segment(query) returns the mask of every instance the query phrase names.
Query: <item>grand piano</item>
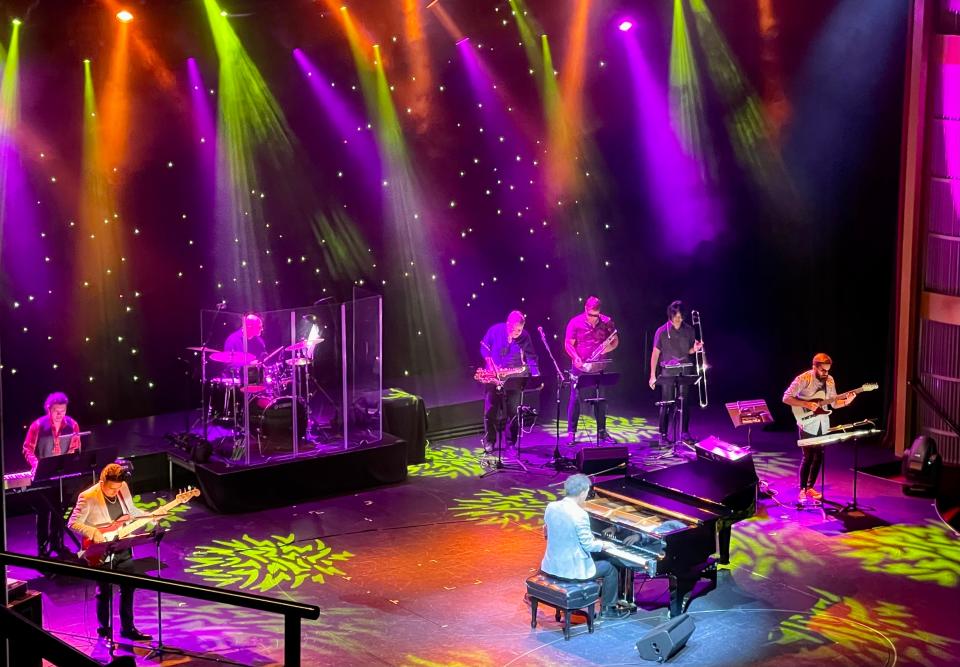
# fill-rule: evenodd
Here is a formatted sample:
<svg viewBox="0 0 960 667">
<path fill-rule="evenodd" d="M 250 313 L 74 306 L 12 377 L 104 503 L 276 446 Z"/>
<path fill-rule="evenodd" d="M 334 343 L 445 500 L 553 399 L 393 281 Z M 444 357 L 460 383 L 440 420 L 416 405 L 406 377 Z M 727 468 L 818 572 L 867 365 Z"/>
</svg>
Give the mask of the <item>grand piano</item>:
<svg viewBox="0 0 960 667">
<path fill-rule="evenodd" d="M 756 509 L 757 478 L 751 456 L 745 451 L 734 460 L 716 453 L 716 448 L 697 448 L 698 458 L 694 461 L 647 473 L 599 482 L 593 486 L 595 496 L 586 502 L 585 508 L 590 516 L 592 530 L 597 536 L 614 542 L 615 546 L 605 552 L 625 567 L 623 587 L 628 601 L 633 602 L 634 579 L 637 573 L 647 577 L 667 577 L 670 596 L 670 616 L 679 615 L 689 604 L 688 597 L 698 580 L 705 579 L 709 583 L 706 592 L 716 587 L 716 565 L 729 563 L 729 544 L 732 525 L 753 515 Z M 633 544 L 624 544 L 628 537 Z"/>
</svg>

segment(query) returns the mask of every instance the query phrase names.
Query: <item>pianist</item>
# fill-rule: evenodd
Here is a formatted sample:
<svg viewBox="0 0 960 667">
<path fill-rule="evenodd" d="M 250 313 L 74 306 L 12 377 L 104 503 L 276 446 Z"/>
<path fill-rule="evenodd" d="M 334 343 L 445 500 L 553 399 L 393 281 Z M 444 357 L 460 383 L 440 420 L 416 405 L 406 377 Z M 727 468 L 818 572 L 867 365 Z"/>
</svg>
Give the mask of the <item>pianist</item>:
<svg viewBox="0 0 960 667">
<path fill-rule="evenodd" d="M 547 546 L 541 565 L 541 572 L 558 579 L 581 581 L 602 578 L 602 607 L 601 618 L 610 619 L 624 618 L 630 611 L 617 606 L 619 575 L 617 568 L 608 560 L 595 560 L 595 556 L 600 554 L 611 544 L 595 538 L 591 530 L 589 516 L 583 507 L 592 483 L 585 474 L 573 474 L 564 483 L 565 498 L 549 503 L 544 514 L 544 530 Z"/>
<path fill-rule="evenodd" d="M 78 451 L 80 447 L 79 424 L 66 414 L 69 400 L 66 394 L 59 392 L 52 392 L 44 402 L 45 415 L 35 420 L 29 427 L 22 448 L 24 458 L 31 468 L 31 475 L 35 473 L 39 459 Z M 65 552 L 63 544 L 63 522 L 60 516 L 62 508 L 52 506 L 49 499 L 41 494 L 34 508 L 37 513 L 37 551 L 39 556 L 48 557 L 54 550 L 60 555 Z"/>
</svg>

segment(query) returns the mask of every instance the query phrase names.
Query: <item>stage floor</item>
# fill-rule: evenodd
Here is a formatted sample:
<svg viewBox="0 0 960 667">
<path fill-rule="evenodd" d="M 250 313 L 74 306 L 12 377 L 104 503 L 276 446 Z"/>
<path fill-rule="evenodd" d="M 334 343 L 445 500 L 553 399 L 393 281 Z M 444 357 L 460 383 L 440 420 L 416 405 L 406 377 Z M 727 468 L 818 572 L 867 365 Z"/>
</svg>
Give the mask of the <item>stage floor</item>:
<svg viewBox="0 0 960 667">
<path fill-rule="evenodd" d="M 321 620 L 304 624 L 303 665 L 399 665 L 408 666 L 605 665 L 642 664 L 634 644 L 646 630 L 667 619 L 665 585 L 653 580 L 637 592 L 644 608 L 625 620 L 603 622 L 592 635 L 580 624 L 566 642 L 549 608 L 541 608 L 538 629 L 531 630 L 523 580 L 537 570 L 544 546 L 540 523 L 545 504 L 559 495 L 565 476 L 548 466 L 554 443 L 551 421 L 524 437 L 520 457 L 530 470 L 484 476 L 478 438 L 438 443 L 428 450 L 429 463 L 412 467 L 406 483 L 247 515 L 215 515 L 198 502 L 173 515 L 161 554 L 163 576 L 228 587 L 319 605 Z M 960 626 L 956 592 L 960 583 L 960 541 L 937 517 L 931 499 L 906 497 L 895 482 L 860 474 L 858 488 L 859 503 L 872 509 L 843 522 L 816 510 L 799 511 L 794 507 L 798 451 L 790 431 L 754 431 L 752 441 L 758 473 L 777 494 L 761 501 L 757 517 L 734 526 L 730 567 L 721 570 L 717 589 L 694 600 L 689 608 L 697 627 L 684 650 L 670 661 L 678 665 L 954 665 L 960 652 Z M 282 618 L 184 599 L 162 599 L 164 644 L 199 657 L 167 657 L 165 664 L 278 665 L 282 655 Z M 44 627 L 106 662 L 106 652 L 95 644 L 95 587 L 73 580 L 40 578 L 33 572 L 11 568 L 11 574 L 44 593 Z M 652 446 L 653 414 L 614 412 L 608 431 L 630 446 L 632 469 L 648 469 L 680 462 Z M 827 450 L 827 497 L 843 502 L 850 500 L 852 445 L 842 443 Z M 747 433 L 733 430 L 720 407 L 694 414 L 692 432 L 743 445 Z M 11 550 L 33 553 L 32 517 L 13 517 L 7 530 Z M 137 627 L 156 636 L 156 596 L 137 593 Z M 893 458 L 874 447 L 860 447 L 861 467 Z M 137 553 L 144 569 L 156 573 L 152 553 Z M 138 647 L 139 664 L 159 664 Z M 589 440 L 589 423 L 583 420 L 582 440 Z M 577 448 L 562 446 L 564 454 L 572 457 Z M 159 503 L 152 493 L 142 500 Z"/>
</svg>

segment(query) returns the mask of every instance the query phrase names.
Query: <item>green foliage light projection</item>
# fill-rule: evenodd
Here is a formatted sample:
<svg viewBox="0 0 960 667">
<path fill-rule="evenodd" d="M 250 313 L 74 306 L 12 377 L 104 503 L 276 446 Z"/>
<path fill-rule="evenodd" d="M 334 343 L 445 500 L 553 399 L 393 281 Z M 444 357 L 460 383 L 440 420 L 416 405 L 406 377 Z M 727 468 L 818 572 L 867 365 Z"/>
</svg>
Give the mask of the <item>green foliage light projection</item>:
<svg viewBox="0 0 960 667">
<path fill-rule="evenodd" d="M 162 528 L 169 528 L 173 523 L 184 522 L 185 520 L 182 515 L 190 509 L 188 504 L 184 503 L 169 509 L 167 514 L 156 523 Z M 135 495 L 132 500 L 136 506 L 145 511 L 150 512 L 157 509 L 170 501 L 161 496 L 157 496 L 153 501 L 144 501 L 140 495 Z"/>
<path fill-rule="evenodd" d="M 860 560 L 864 570 L 908 577 L 914 581 L 932 582 L 946 587 L 955 588 L 960 584 L 960 545 L 946 527 L 930 520 L 926 525 L 907 525 L 901 524 L 882 527 L 871 530 L 848 533 L 840 538 L 841 547 L 838 551 L 838 556 Z"/>
<path fill-rule="evenodd" d="M 779 637 L 769 637 L 775 644 L 786 645 L 805 643 L 817 646 L 833 644 L 851 655 L 867 659 L 863 664 L 888 664 L 893 643 L 908 664 L 929 664 L 929 658 L 948 659 L 960 642 L 918 629 L 919 623 L 905 606 L 879 601 L 869 605 L 850 597 L 841 597 L 827 591 L 812 589 L 820 597 L 809 613 L 793 615 L 779 625 Z"/>
<path fill-rule="evenodd" d="M 537 530 L 542 524 L 542 517 L 547 504 L 559 498 L 548 490 L 513 487 L 510 494 L 494 490 L 483 490 L 466 499 L 455 498 L 456 505 L 450 508 L 454 515 L 476 521 L 483 525 L 497 525 L 505 528 L 511 524 L 527 530 Z"/>
<path fill-rule="evenodd" d="M 476 477 L 481 475 L 484 470 L 479 461 L 484 451 L 479 448 L 473 449 L 448 445 L 428 449 L 426 453 L 427 462 L 408 466 L 408 475 L 413 476 L 455 479 L 459 477 Z"/>
<path fill-rule="evenodd" d="M 607 415 L 606 428 L 608 433 L 621 441 L 631 442 L 658 437 L 658 425 L 642 417 L 627 417 Z M 578 425 L 577 434 L 578 440 L 586 440 L 596 435 L 596 421 L 593 417 L 586 415 L 581 415 Z M 545 428 L 552 432 L 556 424 L 556 420 L 546 423 Z M 561 430 L 566 429 L 566 420 L 561 420 Z"/>
<path fill-rule="evenodd" d="M 306 582 L 325 583 L 325 577 L 347 574 L 336 565 L 351 558 L 353 554 L 347 551 L 335 552 L 320 539 L 298 543 L 293 533 L 286 536 L 273 535 L 268 539 L 257 539 L 245 534 L 241 539 L 227 540 L 213 540 L 213 544 L 197 547 L 185 560 L 194 564 L 185 568 L 185 572 L 196 575 L 217 586 L 228 586 L 237 584 L 243 589 L 265 592 L 286 583 L 292 590 Z"/>
<path fill-rule="evenodd" d="M 740 522 L 732 532 L 731 543 L 730 570 L 745 568 L 757 575 L 767 577 L 776 574 L 801 575 L 801 568 L 816 564 L 822 558 L 811 552 L 803 534 L 808 529 L 795 524 L 785 524 L 778 529 L 774 529 L 769 522 L 753 521 Z"/>
</svg>

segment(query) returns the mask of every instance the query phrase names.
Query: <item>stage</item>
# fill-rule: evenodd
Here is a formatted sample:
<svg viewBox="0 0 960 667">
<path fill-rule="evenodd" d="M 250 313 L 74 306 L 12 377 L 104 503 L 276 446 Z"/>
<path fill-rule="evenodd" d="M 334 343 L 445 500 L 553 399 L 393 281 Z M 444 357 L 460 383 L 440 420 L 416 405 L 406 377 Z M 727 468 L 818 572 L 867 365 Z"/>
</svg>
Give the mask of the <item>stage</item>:
<svg viewBox="0 0 960 667">
<path fill-rule="evenodd" d="M 380 665 L 582 665 L 642 664 L 633 645 L 647 629 L 667 619 L 664 582 L 655 579 L 636 589 L 640 610 L 624 620 L 602 622 L 591 635 L 579 624 L 565 642 L 550 609 L 541 607 L 537 630 L 531 630 L 523 580 L 537 570 L 544 546 L 540 523 L 545 504 L 556 497 L 565 476 L 550 465 L 555 441 L 552 421 L 539 424 L 521 439 L 520 457 L 530 472 L 504 472 L 487 477 L 477 436 L 431 443 L 425 464 L 410 466 L 405 482 L 251 513 L 218 515 L 197 500 L 172 515 L 161 552 L 162 576 L 300 600 L 322 607 L 321 621 L 304 624 L 303 664 Z M 794 505 L 798 451 L 790 431 L 755 431 L 751 434 L 757 473 L 776 495 L 760 500 L 757 516 L 734 526 L 730 566 L 721 568 L 717 589 L 694 599 L 689 607 L 697 629 L 672 664 L 734 666 L 748 664 L 949 665 L 960 648 L 960 633 L 953 601 L 959 581 L 960 548 L 955 535 L 938 519 L 931 499 L 904 496 L 898 483 L 861 473 L 858 482 L 859 503 L 874 509 L 839 520 L 816 510 L 798 511 Z M 188 600 L 163 599 L 164 644 L 196 655 L 179 664 L 275 665 L 281 654 L 279 620 Z M 106 657 L 95 643 L 94 587 L 77 581 L 44 579 L 16 568 L 11 574 L 44 593 L 44 627 L 84 650 Z M 653 413 L 647 408 L 632 411 L 613 406 L 608 430 L 630 449 L 630 472 L 680 464 L 684 460 L 654 445 Z M 852 492 L 852 445 L 839 444 L 827 449 L 826 496 L 847 503 Z M 711 434 L 734 444 L 745 445 L 746 432 L 732 428 L 723 411 L 713 407 L 693 414 L 692 432 L 701 438 Z M 32 516 L 13 517 L 8 527 L 11 550 L 32 554 Z M 138 628 L 156 636 L 156 598 L 138 592 L 136 612 Z M 890 460 L 889 453 L 867 443 L 858 451 L 861 467 Z M 163 442 L 145 423 L 120 429 L 132 440 Z M 565 457 L 588 445 L 592 424 L 584 417 L 578 447 L 560 446 Z M 137 553 L 142 570 L 156 574 L 151 552 Z M 144 507 L 157 506 L 156 493 L 141 496 Z M 159 664 L 138 647 L 139 664 Z"/>
</svg>

